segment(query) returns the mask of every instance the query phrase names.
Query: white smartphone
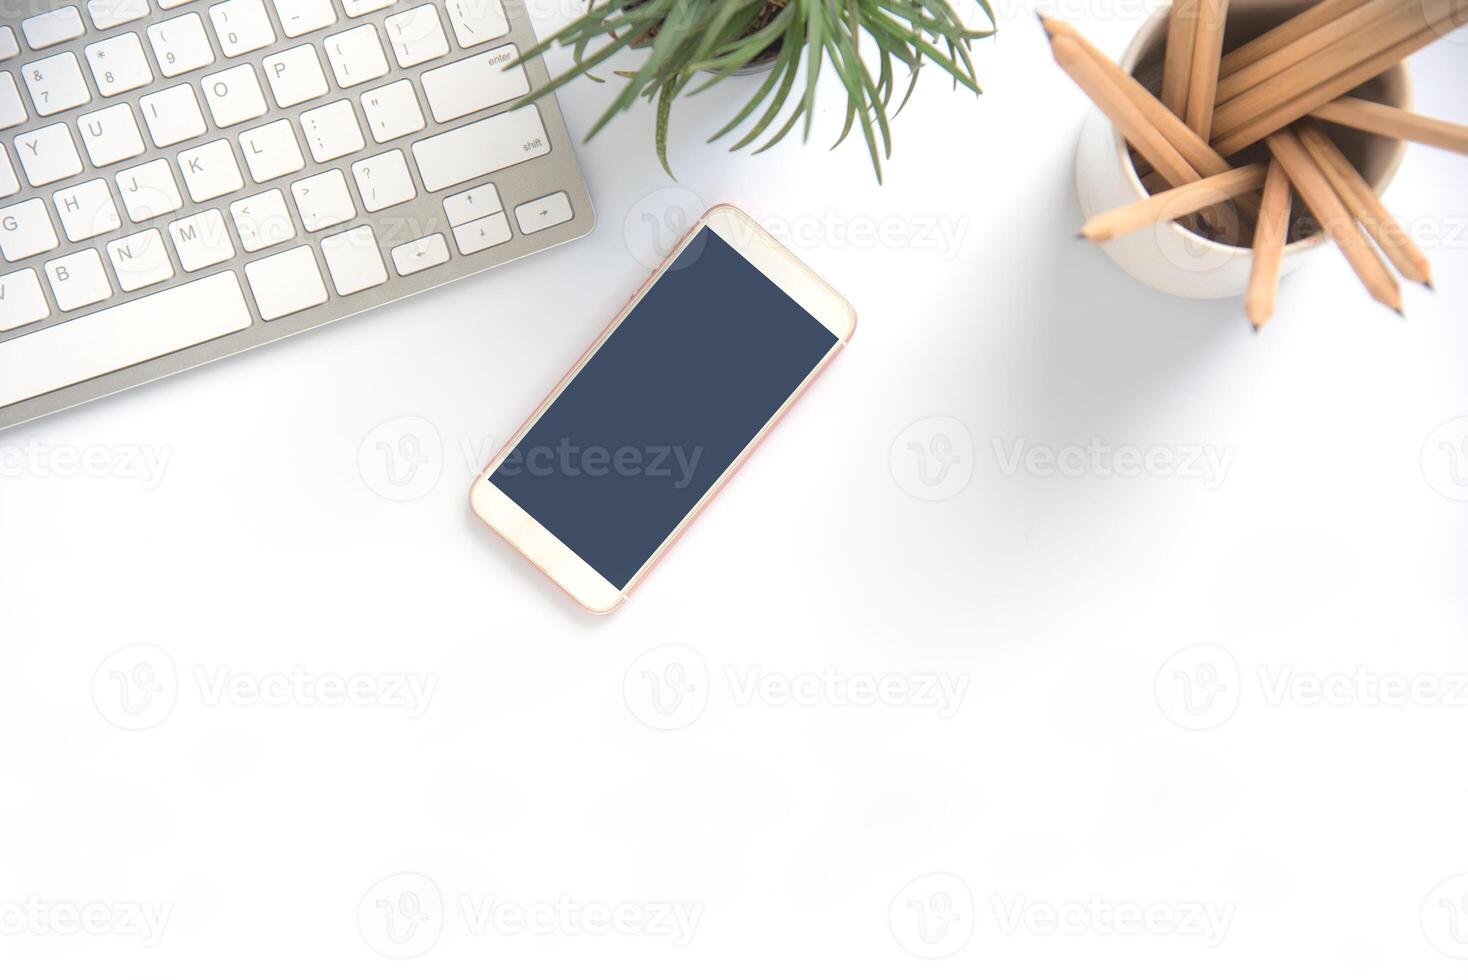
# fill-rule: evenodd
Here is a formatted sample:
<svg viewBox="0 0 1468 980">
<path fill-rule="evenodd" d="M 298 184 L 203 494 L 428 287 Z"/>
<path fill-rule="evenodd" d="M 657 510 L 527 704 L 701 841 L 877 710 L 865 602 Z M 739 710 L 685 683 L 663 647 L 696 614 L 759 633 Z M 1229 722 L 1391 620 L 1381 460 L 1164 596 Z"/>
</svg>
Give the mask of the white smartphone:
<svg viewBox="0 0 1468 980">
<path fill-rule="evenodd" d="M 703 216 L 473 484 L 470 503 L 476 514 L 586 609 L 602 614 L 617 608 L 821 370 L 851 340 L 856 314 L 846 301 L 743 212 L 723 204 Z"/>
</svg>

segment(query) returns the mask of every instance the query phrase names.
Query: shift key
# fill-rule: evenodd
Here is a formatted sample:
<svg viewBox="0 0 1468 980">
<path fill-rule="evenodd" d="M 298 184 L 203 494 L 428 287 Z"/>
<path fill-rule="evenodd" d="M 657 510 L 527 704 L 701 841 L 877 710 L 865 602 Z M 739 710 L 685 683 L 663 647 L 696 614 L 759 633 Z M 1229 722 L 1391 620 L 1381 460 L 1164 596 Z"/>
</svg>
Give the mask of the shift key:
<svg viewBox="0 0 1468 980">
<path fill-rule="evenodd" d="M 548 154 L 551 148 L 538 108 L 530 105 L 485 119 L 414 144 L 412 150 L 427 191 L 433 192 L 478 178 L 513 165 Z"/>
</svg>

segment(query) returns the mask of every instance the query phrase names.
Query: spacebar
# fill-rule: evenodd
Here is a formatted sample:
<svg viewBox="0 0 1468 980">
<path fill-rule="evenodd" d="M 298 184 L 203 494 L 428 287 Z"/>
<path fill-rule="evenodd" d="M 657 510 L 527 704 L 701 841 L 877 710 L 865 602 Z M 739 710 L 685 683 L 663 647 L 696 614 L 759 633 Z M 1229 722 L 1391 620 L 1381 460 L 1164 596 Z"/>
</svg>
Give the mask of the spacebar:
<svg viewBox="0 0 1468 980">
<path fill-rule="evenodd" d="M 0 408 L 5 406 L 99 376 L 247 328 L 253 321 L 235 273 L 225 272 L 35 332 L 0 344 Z"/>
</svg>

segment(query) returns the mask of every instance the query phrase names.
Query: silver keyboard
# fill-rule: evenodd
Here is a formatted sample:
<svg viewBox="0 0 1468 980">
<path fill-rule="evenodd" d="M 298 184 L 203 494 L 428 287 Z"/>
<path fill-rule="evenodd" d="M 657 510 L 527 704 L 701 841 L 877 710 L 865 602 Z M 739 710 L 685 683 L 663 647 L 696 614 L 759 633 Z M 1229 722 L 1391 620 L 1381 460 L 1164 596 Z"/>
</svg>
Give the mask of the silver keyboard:
<svg viewBox="0 0 1468 980">
<path fill-rule="evenodd" d="M 505 70 L 536 38 L 519 0 L 78 0 L 0 23 L 0 411 L 0 429 L 357 313 L 582 236 L 594 226 L 594 210 L 553 95 L 517 109 L 514 103 L 547 80 L 540 60 Z"/>
</svg>

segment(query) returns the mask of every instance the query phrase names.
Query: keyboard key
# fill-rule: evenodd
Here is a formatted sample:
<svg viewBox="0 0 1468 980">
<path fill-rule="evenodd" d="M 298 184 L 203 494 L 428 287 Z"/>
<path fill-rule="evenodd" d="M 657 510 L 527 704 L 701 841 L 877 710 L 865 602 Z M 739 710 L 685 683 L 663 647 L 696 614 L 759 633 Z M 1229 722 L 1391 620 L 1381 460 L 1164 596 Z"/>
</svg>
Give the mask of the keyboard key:
<svg viewBox="0 0 1468 980">
<path fill-rule="evenodd" d="M 166 160 L 155 160 L 137 167 L 118 172 L 116 179 L 130 220 L 139 223 L 179 210 L 184 205 L 171 169 Z"/>
<path fill-rule="evenodd" d="M 229 208 L 245 251 L 251 253 L 291 240 L 296 237 L 296 231 L 283 194 L 278 189 L 233 202 Z"/>
<path fill-rule="evenodd" d="M 11 330 L 45 319 L 50 313 L 39 278 L 33 270 L 27 269 L 8 275 L 0 276 L 0 332 Z M 9 369 L 3 352 L 6 347 L 0 347 L 0 368 Z M 0 372 L 0 393 L 6 383 L 4 374 Z"/>
<path fill-rule="evenodd" d="M 313 232 L 355 219 L 357 213 L 343 174 L 340 170 L 333 170 L 296 182 L 292 186 L 292 194 L 306 231 Z"/>
<path fill-rule="evenodd" d="M 37 113 L 43 118 L 86 104 L 91 98 L 76 55 L 70 51 L 23 66 L 22 70 Z"/>
<path fill-rule="evenodd" d="M 263 94 L 253 67 L 247 63 L 218 73 L 202 78 L 202 86 L 216 126 L 225 128 L 262 116 L 268 111 Z"/>
<path fill-rule="evenodd" d="M 399 67 L 407 69 L 442 56 L 449 52 L 449 45 L 435 6 L 430 3 L 405 12 L 389 16 L 384 23 L 388 40 Z"/>
<path fill-rule="evenodd" d="M 386 153 L 359 161 L 352 165 L 352 170 L 358 186 L 364 206 L 368 212 L 377 212 L 412 199 L 416 196 L 417 191 L 408 169 L 405 157 L 401 150 L 393 150 Z"/>
<path fill-rule="evenodd" d="M 467 256 L 509 241 L 512 236 L 507 216 L 503 213 L 498 213 L 453 228 L 453 233 L 460 252 Z"/>
<path fill-rule="evenodd" d="M 141 155 L 146 148 L 131 108 L 127 103 L 120 103 L 103 110 L 78 117 L 77 122 L 90 159 L 94 167 L 100 168 Z"/>
<path fill-rule="evenodd" d="M 224 57 L 232 58 L 275 44 L 276 36 L 262 0 L 226 0 L 209 8 L 209 14 Z"/>
<path fill-rule="evenodd" d="M 20 95 L 13 75 L 9 72 L 0 72 L 0 129 L 4 129 L 24 123 L 29 117 Z"/>
<path fill-rule="evenodd" d="M 528 94 L 530 90 L 528 79 L 521 67 L 506 69 L 518 56 L 518 49 L 511 44 L 456 63 L 424 73 L 421 82 L 432 113 L 437 122 L 444 123 Z"/>
<path fill-rule="evenodd" d="M 192 0 L 157 0 L 158 6 L 164 10 L 170 10 L 194 1 Z"/>
<path fill-rule="evenodd" d="M 388 73 L 389 67 L 375 27 L 369 23 L 351 30 L 326 38 L 325 47 L 338 84 L 343 89 L 377 79 Z"/>
<path fill-rule="evenodd" d="M 105 30 L 142 19 L 148 15 L 149 11 L 147 0 L 89 0 L 87 7 L 97 30 Z"/>
<path fill-rule="evenodd" d="M 465 224 L 480 218 L 504 211 L 503 206 L 495 185 L 491 183 L 445 198 L 443 204 L 450 226 Z"/>
<path fill-rule="evenodd" d="M 184 271 L 191 273 L 234 258 L 236 253 L 221 211 L 216 208 L 169 223 L 169 233 Z"/>
<path fill-rule="evenodd" d="M 509 32 L 509 24 L 499 0 L 449 0 L 447 8 L 455 34 L 461 47 L 468 48 L 500 37 Z"/>
<path fill-rule="evenodd" d="M 444 134 L 419 141 L 412 149 L 426 189 L 433 192 L 486 175 L 518 163 L 548 154 L 551 148 L 537 108 L 531 105 L 475 122 Z"/>
<path fill-rule="evenodd" d="M 186 83 L 163 91 L 143 96 L 140 101 L 140 106 L 155 146 L 165 148 L 202 135 L 207 131 L 207 126 L 193 88 Z"/>
<path fill-rule="evenodd" d="M 23 20 L 21 26 L 29 47 L 34 51 L 39 51 L 81 36 L 86 30 L 79 11 L 75 6 L 68 6 Z"/>
<path fill-rule="evenodd" d="M 59 242 L 43 201 L 39 199 L 32 199 L 0 210 L 0 253 L 8 262 L 17 262 L 56 248 Z"/>
<path fill-rule="evenodd" d="M 0 25 L 0 61 L 16 56 L 19 52 L 19 47 L 13 29 L 7 25 Z"/>
<path fill-rule="evenodd" d="M 355 18 L 392 6 L 396 0 L 343 0 L 343 7 L 348 16 Z"/>
<path fill-rule="evenodd" d="M 112 298 L 113 292 L 97 249 L 89 249 L 73 255 L 47 262 L 44 269 L 60 312 L 69 312 Z"/>
<path fill-rule="evenodd" d="M 339 296 L 348 296 L 385 283 L 388 277 L 373 230 L 366 225 L 341 234 L 325 238 L 321 240 L 322 252 Z"/>
<path fill-rule="evenodd" d="M 53 203 L 60 217 L 65 235 L 70 242 L 78 242 L 119 229 L 121 222 L 109 185 L 104 179 L 99 178 L 80 185 L 56 192 L 53 196 Z"/>
<path fill-rule="evenodd" d="M 0 199 L 4 198 L 19 192 L 20 184 L 10 161 L 8 153 L 4 146 L 0 143 Z"/>
<path fill-rule="evenodd" d="M 308 245 L 247 264 L 245 271 L 262 318 L 271 321 L 324 304 L 329 297 L 312 249 Z"/>
<path fill-rule="evenodd" d="M 0 344 L 0 405 L 8 405 L 245 329 L 253 322 L 238 282 L 233 272 L 226 272 L 116 306 Z M 198 316 L 200 310 L 209 310 L 209 316 Z"/>
<path fill-rule="evenodd" d="M 520 205 L 515 210 L 516 221 L 522 234 L 529 235 L 570 221 L 573 216 L 572 206 L 568 195 L 564 192 L 558 192 Z"/>
<path fill-rule="evenodd" d="M 287 108 L 325 95 L 330 90 L 314 46 L 304 45 L 271 56 L 265 59 L 263 67 L 277 105 L 281 108 Z"/>
<path fill-rule="evenodd" d="M 330 0 L 272 0 L 286 36 L 293 38 L 336 24 L 336 15 Z"/>
<path fill-rule="evenodd" d="M 211 64 L 215 61 L 201 17 L 196 13 L 190 13 L 183 16 L 149 26 L 147 32 L 162 74 L 168 79 Z"/>
<path fill-rule="evenodd" d="M 446 240 L 442 234 L 436 234 L 395 247 L 391 252 L 395 268 L 400 276 L 409 276 L 446 263 L 450 258 Z"/>
<path fill-rule="evenodd" d="M 366 93 L 362 96 L 362 103 L 373 138 L 379 143 L 385 143 L 422 130 L 426 124 L 410 80 L 404 79 Z"/>
<path fill-rule="evenodd" d="M 243 189 L 244 183 L 230 141 L 221 139 L 184 152 L 178 155 L 178 162 L 191 198 L 197 204 Z"/>
<path fill-rule="evenodd" d="M 28 181 L 32 187 L 39 187 L 75 176 L 82 172 L 83 166 L 76 145 L 66 124 L 58 124 L 15 137 L 15 146 Z"/>
<path fill-rule="evenodd" d="M 156 229 L 148 229 L 140 233 L 110 242 L 105 247 L 117 276 L 119 285 L 124 292 L 132 292 L 164 281 L 175 275 L 172 263 L 160 232 Z"/>
<path fill-rule="evenodd" d="M 301 114 L 300 122 L 315 163 L 323 163 L 362 150 L 365 144 L 355 112 L 350 101 L 344 100 Z"/>
<path fill-rule="evenodd" d="M 305 163 L 290 121 L 283 119 L 259 128 L 242 132 L 239 138 L 244 157 L 252 178 L 257 183 L 263 183 L 304 169 Z"/>
<path fill-rule="evenodd" d="M 86 46 L 84 52 L 100 94 L 105 97 L 110 97 L 148 85 L 154 81 L 154 76 L 145 56 L 139 36 L 135 33 L 126 33 Z"/>
</svg>

